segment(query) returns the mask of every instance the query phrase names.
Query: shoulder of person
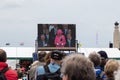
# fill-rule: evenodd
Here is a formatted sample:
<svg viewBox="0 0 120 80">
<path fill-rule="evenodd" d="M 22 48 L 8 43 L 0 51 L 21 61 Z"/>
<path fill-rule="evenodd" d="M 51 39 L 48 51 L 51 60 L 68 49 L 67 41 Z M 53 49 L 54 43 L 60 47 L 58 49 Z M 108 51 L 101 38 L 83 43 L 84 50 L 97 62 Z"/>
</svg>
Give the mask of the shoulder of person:
<svg viewBox="0 0 120 80">
<path fill-rule="evenodd" d="M 6 73 L 6 74 L 10 74 L 17 75 L 17 72 L 15 70 L 9 69 Z"/>
<path fill-rule="evenodd" d="M 43 69 L 44 67 L 45 66 L 41 66 L 41 65 L 36 68 L 38 69 Z"/>
<path fill-rule="evenodd" d="M 9 80 L 18 80 L 18 75 L 16 71 L 11 69 L 9 69 L 5 74 L 6 78 Z"/>
<path fill-rule="evenodd" d="M 45 71 L 44 66 L 38 66 L 36 70 L 38 76 L 39 75 L 45 74 Z"/>
</svg>

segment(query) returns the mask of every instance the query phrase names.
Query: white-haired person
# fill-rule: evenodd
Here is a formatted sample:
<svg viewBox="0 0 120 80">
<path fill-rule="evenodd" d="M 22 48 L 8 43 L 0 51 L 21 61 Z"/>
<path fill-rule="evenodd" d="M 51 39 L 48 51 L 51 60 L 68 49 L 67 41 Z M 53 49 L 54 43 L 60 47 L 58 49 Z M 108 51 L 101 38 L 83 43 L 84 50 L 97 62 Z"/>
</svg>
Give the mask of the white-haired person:
<svg viewBox="0 0 120 80">
<path fill-rule="evenodd" d="M 80 54 L 72 54 L 67 56 L 66 56 L 63 61 L 61 70 L 62 80 L 96 80 L 95 74 L 94 67 L 93 63 L 86 57 Z"/>
<path fill-rule="evenodd" d="M 98 53 L 94 51 L 89 54 L 88 58 L 93 62 L 96 74 L 96 80 L 102 80 L 106 79 L 106 74 L 105 76 L 104 70 L 103 72 L 100 67 L 101 57 L 99 53 L 98 55 Z"/>
</svg>

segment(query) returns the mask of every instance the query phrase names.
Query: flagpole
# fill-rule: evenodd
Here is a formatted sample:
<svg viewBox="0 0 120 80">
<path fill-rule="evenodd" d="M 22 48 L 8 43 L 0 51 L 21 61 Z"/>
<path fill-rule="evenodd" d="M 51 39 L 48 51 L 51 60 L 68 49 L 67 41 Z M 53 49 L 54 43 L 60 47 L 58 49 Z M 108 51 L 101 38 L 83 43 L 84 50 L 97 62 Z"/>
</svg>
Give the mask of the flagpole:
<svg viewBox="0 0 120 80">
<path fill-rule="evenodd" d="M 17 46 L 16 48 L 16 65 L 17 63 Z M 17 69 L 17 66 L 16 67 Z"/>
<path fill-rule="evenodd" d="M 98 45 L 98 32 L 96 32 L 96 45 Z"/>
</svg>

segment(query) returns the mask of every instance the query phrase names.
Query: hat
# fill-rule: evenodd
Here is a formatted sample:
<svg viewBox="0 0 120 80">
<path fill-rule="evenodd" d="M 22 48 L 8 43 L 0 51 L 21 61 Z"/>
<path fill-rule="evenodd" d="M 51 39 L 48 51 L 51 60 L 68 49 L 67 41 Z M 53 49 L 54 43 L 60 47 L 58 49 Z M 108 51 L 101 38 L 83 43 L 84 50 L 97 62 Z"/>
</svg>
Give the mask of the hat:
<svg viewBox="0 0 120 80">
<path fill-rule="evenodd" d="M 57 30 L 57 35 L 62 34 L 63 34 L 62 30 L 60 29 Z"/>
<path fill-rule="evenodd" d="M 108 58 L 107 53 L 104 51 L 100 51 L 97 53 L 99 53 L 101 57 L 106 58 L 104 59 Z"/>
<path fill-rule="evenodd" d="M 63 54 L 61 52 L 57 51 L 53 51 L 51 54 L 51 58 L 57 60 L 62 60 L 63 56 Z"/>
</svg>

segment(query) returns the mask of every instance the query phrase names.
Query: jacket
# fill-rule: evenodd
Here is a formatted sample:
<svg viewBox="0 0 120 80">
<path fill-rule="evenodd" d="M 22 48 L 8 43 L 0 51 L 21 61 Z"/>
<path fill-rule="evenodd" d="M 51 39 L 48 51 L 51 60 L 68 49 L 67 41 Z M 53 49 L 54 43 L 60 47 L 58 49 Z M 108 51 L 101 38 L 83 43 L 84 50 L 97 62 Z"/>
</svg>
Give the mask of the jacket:
<svg viewBox="0 0 120 80">
<path fill-rule="evenodd" d="M 60 67 L 61 66 L 55 63 L 50 63 L 49 65 L 48 63 L 48 68 L 49 68 L 51 73 L 53 73 L 57 71 Z M 37 75 L 41 75 L 45 74 L 45 71 L 44 66 L 39 66 L 36 71 Z"/>
<path fill-rule="evenodd" d="M 18 76 L 17 72 L 11 69 L 9 69 L 9 70 L 5 72 L 5 77 L 6 75 L 7 80 L 18 80 Z M 8 64 L 4 62 L 0 62 L 0 70 L 1 70 L 8 67 Z"/>
<path fill-rule="evenodd" d="M 66 43 L 66 40 L 64 35 L 60 36 L 56 36 L 55 39 L 54 44 L 55 42 L 56 47 L 64 47 Z"/>
</svg>

